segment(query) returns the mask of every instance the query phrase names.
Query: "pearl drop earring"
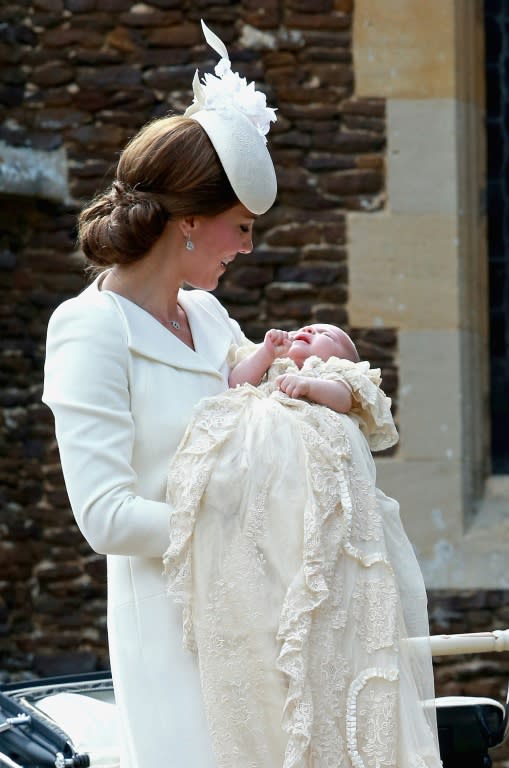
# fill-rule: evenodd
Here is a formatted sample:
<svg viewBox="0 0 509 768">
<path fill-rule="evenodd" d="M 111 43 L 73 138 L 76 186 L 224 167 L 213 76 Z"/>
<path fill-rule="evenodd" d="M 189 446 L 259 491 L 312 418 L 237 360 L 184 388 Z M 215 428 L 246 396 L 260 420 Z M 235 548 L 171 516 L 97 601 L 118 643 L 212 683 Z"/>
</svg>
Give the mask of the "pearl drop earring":
<svg viewBox="0 0 509 768">
<path fill-rule="evenodd" d="M 188 251 L 190 251 L 194 250 L 194 244 L 191 239 L 190 235 L 188 235 L 187 238 L 185 246 Z"/>
</svg>

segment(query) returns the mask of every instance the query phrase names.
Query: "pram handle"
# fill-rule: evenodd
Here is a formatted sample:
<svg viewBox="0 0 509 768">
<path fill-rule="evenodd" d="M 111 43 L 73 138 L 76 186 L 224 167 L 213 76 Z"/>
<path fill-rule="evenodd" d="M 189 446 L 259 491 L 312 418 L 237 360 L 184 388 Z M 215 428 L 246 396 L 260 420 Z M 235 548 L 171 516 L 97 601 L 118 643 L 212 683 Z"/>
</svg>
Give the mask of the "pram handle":
<svg viewBox="0 0 509 768">
<path fill-rule="evenodd" d="M 408 642 L 411 644 L 420 644 L 424 642 L 429 642 L 432 656 L 456 655 L 466 653 L 484 653 L 509 651 L 509 629 L 504 630 L 496 630 L 489 632 L 481 632 L 447 635 L 449 634 L 432 635 L 427 638 L 409 638 Z"/>
</svg>

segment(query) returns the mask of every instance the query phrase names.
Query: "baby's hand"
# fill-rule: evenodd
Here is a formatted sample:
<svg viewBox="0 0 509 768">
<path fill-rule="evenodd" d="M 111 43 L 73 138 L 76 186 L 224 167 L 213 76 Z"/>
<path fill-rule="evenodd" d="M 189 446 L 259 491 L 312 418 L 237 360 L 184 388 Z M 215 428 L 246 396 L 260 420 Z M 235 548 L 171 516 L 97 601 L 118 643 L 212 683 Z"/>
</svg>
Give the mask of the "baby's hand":
<svg viewBox="0 0 509 768">
<path fill-rule="evenodd" d="M 276 378 L 276 383 L 280 391 L 292 398 L 306 397 L 309 395 L 310 385 L 310 380 L 311 379 L 294 374 L 284 374 Z"/>
<path fill-rule="evenodd" d="M 289 333 L 286 331 L 275 329 L 271 329 L 266 334 L 264 340 L 264 348 L 272 355 L 274 359 L 278 357 L 285 357 L 291 345 L 291 341 Z"/>
</svg>

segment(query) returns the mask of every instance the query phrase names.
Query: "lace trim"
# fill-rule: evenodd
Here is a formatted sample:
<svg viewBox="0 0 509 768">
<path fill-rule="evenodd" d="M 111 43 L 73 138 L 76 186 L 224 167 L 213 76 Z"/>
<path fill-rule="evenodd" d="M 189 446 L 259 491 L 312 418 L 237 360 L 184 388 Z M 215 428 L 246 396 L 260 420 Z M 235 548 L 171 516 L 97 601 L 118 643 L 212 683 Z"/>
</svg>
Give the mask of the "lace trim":
<svg viewBox="0 0 509 768">
<path fill-rule="evenodd" d="M 378 677 L 388 685 L 396 674 L 401 628 L 397 588 L 385 547 L 382 516 L 373 481 L 357 467 L 346 427 L 351 423 L 328 409 L 288 398 L 268 383 L 258 388 L 246 385 L 200 402 L 193 420 L 170 467 L 167 498 L 174 510 L 170 523 L 170 542 L 163 559 L 170 593 L 183 607 L 184 645 L 198 651 L 204 700 L 219 768 L 233 768 L 237 766 L 299 768 L 312 764 L 325 768 L 336 768 L 349 754 L 355 768 L 392 766 L 390 733 L 397 739 L 398 710 L 392 703 L 391 686 L 372 688 Z M 256 434 L 273 415 L 282 420 L 269 423 L 290 426 L 293 442 L 284 446 L 295 458 L 303 457 L 303 505 L 287 511 L 284 496 L 273 498 L 272 465 L 264 463 L 257 481 L 252 480 L 254 468 L 237 480 L 242 489 L 241 505 L 232 507 L 222 485 L 213 485 L 217 477 L 229 477 L 233 435 L 241 444 L 251 425 L 256 424 Z M 290 522 L 303 530 L 296 572 L 283 538 L 276 538 L 275 561 L 267 560 L 267 544 L 280 534 L 276 525 L 284 509 Z M 208 555 L 210 525 L 218 525 L 223 556 L 213 560 L 214 578 L 202 569 Z M 282 719 L 283 747 L 278 739 L 278 716 L 273 717 L 274 739 L 269 745 L 263 722 L 269 692 Z M 274 637 L 269 671 L 262 668 L 253 632 Z M 264 602 L 277 588 L 282 591 L 276 623 L 268 626 Z M 365 742 L 363 734 L 380 725 L 380 737 Z M 266 454 L 282 430 L 277 429 L 266 437 Z M 292 473 L 282 487 L 291 490 L 296 479 Z M 216 518 L 207 518 L 211 500 L 215 503 Z M 229 526 L 242 518 L 242 524 L 234 535 Z M 258 452 L 256 466 L 267 459 Z M 277 580 L 289 577 L 288 588 Z M 194 570 L 202 568 L 199 583 Z M 194 592 L 198 582 L 203 592 Z"/>
<path fill-rule="evenodd" d="M 380 369 L 371 369 L 367 361 L 357 363 L 334 357 L 324 362 L 315 355 L 305 360 L 301 370 L 290 360 L 282 358 L 276 360 L 268 373 L 269 388 L 273 388 L 275 377 L 287 371 L 305 376 L 343 382 L 351 389 L 354 402 L 350 415 L 355 417 L 361 430 L 367 439 L 371 450 L 376 451 L 387 448 L 397 443 L 399 438 L 391 412 L 391 399 L 386 396 L 380 386 L 382 380 Z"/>
<path fill-rule="evenodd" d="M 394 731 L 395 714 L 397 706 L 397 692 L 393 687 L 400 677 L 397 669 L 368 668 L 355 678 L 349 687 L 347 699 L 347 748 L 354 768 L 380 768 L 384 766 L 396 768 L 396 753 L 397 735 Z M 379 685 L 369 690 L 367 702 L 359 703 L 360 696 L 370 683 L 376 680 L 393 684 L 387 690 Z M 359 746 L 359 734 L 362 738 L 363 746 Z"/>
</svg>

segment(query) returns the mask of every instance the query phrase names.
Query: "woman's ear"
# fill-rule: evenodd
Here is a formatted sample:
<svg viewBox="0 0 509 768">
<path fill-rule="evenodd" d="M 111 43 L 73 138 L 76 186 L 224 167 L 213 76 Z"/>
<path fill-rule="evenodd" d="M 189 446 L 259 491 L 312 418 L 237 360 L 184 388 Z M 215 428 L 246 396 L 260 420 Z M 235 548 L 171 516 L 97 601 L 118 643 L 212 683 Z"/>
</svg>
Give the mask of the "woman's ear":
<svg viewBox="0 0 509 768">
<path fill-rule="evenodd" d="M 198 217 L 194 216 L 187 216 L 180 218 L 178 224 L 180 229 L 183 235 L 186 239 L 195 232 L 199 225 Z"/>
</svg>

